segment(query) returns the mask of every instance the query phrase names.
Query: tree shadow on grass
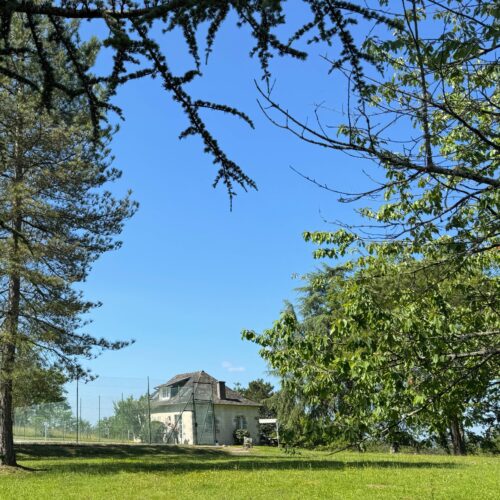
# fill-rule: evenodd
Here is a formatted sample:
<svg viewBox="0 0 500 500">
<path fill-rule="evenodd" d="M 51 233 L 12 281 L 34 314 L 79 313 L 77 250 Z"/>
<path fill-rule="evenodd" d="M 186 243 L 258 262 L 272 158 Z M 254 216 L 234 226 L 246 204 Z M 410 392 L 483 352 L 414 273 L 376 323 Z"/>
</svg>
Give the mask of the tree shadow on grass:
<svg viewBox="0 0 500 500">
<path fill-rule="evenodd" d="M 209 456 L 228 456 L 228 453 L 222 450 L 210 448 L 198 448 L 166 445 L 137 445 L 115 444 L 59 444 L 23 443 L 15 446 L 18 457 L 31 460 L 35 459 L 64 458 L 126 458 L 156 456 L 196 456 L 200 457 Z"/>
<path fill-rule="evenodd" d="M 49 471 L 58 471 L 63 473 L 72 472 L 94 475 L 102 475 L 122 473 L 155 473 L 178 474 L 200 471 L 261 471 L 265 470 L 298 471 L 328 470 L 394 468 L 416 469 L 431 468 L 444 468 L 448 469 L 460 467 L 460 464 L 444 464 L 425 462 L 416 463 L 385 461 L 352 462 L 332 461 L 276 460 L 263 459 L 249 461 L 233 460 L 215 463 L 195 461 L 185 462 L 168 462 L 164 463 L 156 462 L 122 462 L 116 461 L 108 463 L 63 463 L 51 464 Z"/>
<path fill-rule="evenodd" d="M 254 456 L 250 455 L 237 457 L 225 450 L 164 446 L 140 446 L 114 445 L 88 446 L 66 445 L 23 445 L 18 447 L 21 459 L 56 459 L 44 470 L 56 473 L 74 473 L 94 475 L 102 475 L 122 473 L 154 473 L 177 474 L 199 471 L 227 471 L 300 470 L 304 471 L 321 470 L 366 469 L 422 469 L 426 468 L 449 469 L 463 467 L 458 463 L 424 461 L 414 462 L 390 459 L 386 460 L 369 460 L 363 459 L 346 461 L 316 458 Z"/>
</svg>

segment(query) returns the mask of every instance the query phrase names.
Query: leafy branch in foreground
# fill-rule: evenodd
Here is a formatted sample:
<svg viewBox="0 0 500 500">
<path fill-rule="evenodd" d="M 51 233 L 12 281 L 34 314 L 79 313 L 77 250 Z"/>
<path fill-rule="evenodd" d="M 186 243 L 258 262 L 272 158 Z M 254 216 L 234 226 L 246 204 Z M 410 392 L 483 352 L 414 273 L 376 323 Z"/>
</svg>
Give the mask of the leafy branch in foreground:
<svg viewBox="0 0 500 500">
<path fill-rule="evenodd" d="M 331 248 L 317 251 L 317 256 L 335 256 L 343 253 L 337 248 L 345 243 L 346 234 L 350 235 L 350 243 L 356 245 L 359 241 L 390 242 L 397 246 L 412 246 L 417 254 L 424 245 L 453 244 L 456 255 L 498 250 L 500 229 L 500 180 L 498 174 L 500 155 L 498 123 L 500 107 L 498 84 L 500 75 L 497 52 L 500 33 L 499 11 L 487 2 L 405 0 L 399 12 L 394 12 L 404 23 L 394 31 L 394 39 L 388 39 L 375 33 L 366 40 L 363 47 L 380 71 L 365 71 L 363 86 L 357 85 L 354 69 L 327 59 L 332 71 L 341 72 L 346 78 L 347 95 L 342 120 L 329 122 L 324 106 L 316 108 L 313 120 L 302 120 L 270 92 L 259 86 L 262 98 L 262 108 L 272 122 L 312 145 L 341 152 L 379 165 L 386 178 L 374 182 L 373 188 L 359 193 L 342 192 L 340 187 L 327 185 L 303 173 L 303 177 L 336 195 L 341 202 L 357 202 L 367 198 L 372 205 L 358 211 L 367 221 L 357 225 L 348 225 L 341 221 L 333 221 L 341 230 L 337 233 L 308 233 L 308 237 L 318 242 L 331 243 Z M 451 237 L 451 242 L 442 237 Z"/>
</svg>

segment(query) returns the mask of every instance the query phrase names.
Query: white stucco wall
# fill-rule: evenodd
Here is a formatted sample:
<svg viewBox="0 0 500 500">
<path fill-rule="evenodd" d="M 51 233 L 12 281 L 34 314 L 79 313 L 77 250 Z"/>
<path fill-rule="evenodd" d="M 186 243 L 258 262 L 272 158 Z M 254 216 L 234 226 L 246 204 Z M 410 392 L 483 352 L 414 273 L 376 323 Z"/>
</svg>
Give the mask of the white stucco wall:
<svg viewBox="0 0 500 500">
<path fill-rule="evenodd" d="M 168 441 L 173 444 L 193 444 L 193 420 L 191 411 L 184 411 L 181 418 L 182 428 L 178 427 L 172 434 L 172 438 Z M 161 413 L 151 413 L 151 420 L 161 422 L 167 427 L 167 433 L 169 433 L 175 423 L 175 417 L 181 414 L 178 412 L 163 412 Z"/>
<path fill-rule="evenodd" d="M 236 428 L 235 419 L 239 416 L 245 416 L 247 427 L 254 444 L 258 444 L 259 440 L 258 421 L 258 407 L 243 406 L 235 405 L 219 405 L 214 405 L 216 424 L 216 440 L 221 445 L 229 445 L 234 444 L 233 434 Z M 178 432 L 173 435 L 174 440 L 170 440 L 171 443 L 184 444 L 195 444 L 193 437 L 193 412 L 185 410 L 182 414 L 182 432 Z M 180 412 L 153 412 L 151 415 L 151 420 L 163 422 L 169 431 L 168 424 L 174 425 L 175 418 Z"/>
<path fill-rule="evenodd" d="M 219 444 L 229 445 L 234 444 L 233 433 L 236 427 L 235 424 L 235 418 L 238 416 L 244 416 L 247 423 L 247 427 L 254 444 L 258 444 L 259 439 L 258 424 L 258 407 L 231 405 L 215 405 L 216 431 L 216 437 Z"/>
</svg>

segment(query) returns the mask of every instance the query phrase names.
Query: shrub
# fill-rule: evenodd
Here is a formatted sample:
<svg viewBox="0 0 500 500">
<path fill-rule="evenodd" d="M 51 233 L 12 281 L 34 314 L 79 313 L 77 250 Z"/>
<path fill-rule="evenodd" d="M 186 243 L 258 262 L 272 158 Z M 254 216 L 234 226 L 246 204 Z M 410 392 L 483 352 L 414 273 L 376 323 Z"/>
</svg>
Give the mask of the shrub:
<svg viewBox="0 0 500 500">
<path fill-rule="evenodd" d="M 250 433 L 247 429 L 243 429 L 239 428 L 241 429 L 236 429 L 233 433 L 233 437 L 235 444 L 243 444 L 244 438 L 246 437 L 250 437 Z"/>
</svg>

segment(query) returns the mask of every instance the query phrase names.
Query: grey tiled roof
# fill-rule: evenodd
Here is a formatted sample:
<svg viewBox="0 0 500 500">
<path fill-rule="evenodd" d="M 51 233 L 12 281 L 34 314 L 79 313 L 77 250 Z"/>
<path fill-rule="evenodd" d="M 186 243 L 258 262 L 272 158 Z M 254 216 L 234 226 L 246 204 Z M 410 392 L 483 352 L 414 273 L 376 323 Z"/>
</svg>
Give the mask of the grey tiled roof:
<svg viewBox="0 0 500 500">
<path fill-rule="evenodd" d="M 210 400 L 215 404 L 254 406 L 262 406 L 258 403 L 250 400 L 242 396 L 242 395 L 226 386 L 226 399 L 219 399 L 217 391 L 217 380 L 203 370 L 200 371 L 178 374 L 156 388 L 156 392 L 153 396 L 153 405 L 170 405 L 181 404 L 188 401 L 192 397 L 193 391 L 195 395 L 195 399 Z M 178 395 L 166 400 L 159 400 L 160 388 L 167 386 L 172 386 L 180 383 L 184 382 Z"/>
</svg>

